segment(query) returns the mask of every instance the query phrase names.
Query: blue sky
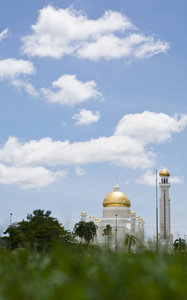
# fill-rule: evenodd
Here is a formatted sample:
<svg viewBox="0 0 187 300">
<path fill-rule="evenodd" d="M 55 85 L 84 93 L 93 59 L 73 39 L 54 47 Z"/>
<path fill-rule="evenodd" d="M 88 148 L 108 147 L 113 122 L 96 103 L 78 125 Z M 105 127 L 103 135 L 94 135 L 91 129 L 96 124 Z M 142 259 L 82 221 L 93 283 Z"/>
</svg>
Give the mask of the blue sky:
<svg viewBox="0 0 187 300">
<path fill-rule="evenodd" d="M 33 1 L 0 1 L 0 91 L 0 180 L 1 200 L 0 223 L 2 233 L 9 222 L 9 215 L 13 212 L 13 222 L 19 221 L 36 208 L 48 209 L 70 230 L 80 217 L 80 213 L 84 210 L 90 215 L 102 218 L 102 200 L 112 190 L 117 175 L 121 189 L 131 200 L 131 208 L 145 220 L 146 237 L 152 237 L 155 233 L 155 170 L 160 171 L 165 165 L 171 173 L 171 222 L 174 238 L 187 235 L 187 223 L 186 182 L 187 168 L 186 161 L 187 113 L 186 96 L 187 92 L 186 55 L 187 51 L 186 26 L 186 1 L 157 1 L 144 0 L 120 1 Z"/>
</svg>

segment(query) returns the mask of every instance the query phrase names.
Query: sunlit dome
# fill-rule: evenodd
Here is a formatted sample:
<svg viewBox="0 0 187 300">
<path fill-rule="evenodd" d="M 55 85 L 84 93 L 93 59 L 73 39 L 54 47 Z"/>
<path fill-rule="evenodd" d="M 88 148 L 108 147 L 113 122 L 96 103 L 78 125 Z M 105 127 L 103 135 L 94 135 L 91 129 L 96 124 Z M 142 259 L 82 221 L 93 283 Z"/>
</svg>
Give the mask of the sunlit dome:
<svg viewBox="0 0 187 300">
<path fill-rule="evenodd" d="M 160 171 L 159 176 L 162 177 L 166 177 L 164 176 L 169 177 L 170 176 L 170 172 L 165 168 L 164 169 Z"/>
<path fill-rule="evenodd" d="M 123 193 L 119 191 L 114 191 L 110 193 L 105 197 L 105 198 L 103 202 L 103 206 L 106 207 L 130 207 L 131 205 L 131 203 L 128 197 Z"/>
<path fill-rule="evenodd" d="M 116 183 L 114 187 L 114 191 L 108 194 L 105 198 L 103 202 L 103 207 L 130 207 L 131 205 L 131 203 L 129 199 L 125 194 L 120 191 L 119 190 L 119 185 L 116 178 Z"/>
</svg>

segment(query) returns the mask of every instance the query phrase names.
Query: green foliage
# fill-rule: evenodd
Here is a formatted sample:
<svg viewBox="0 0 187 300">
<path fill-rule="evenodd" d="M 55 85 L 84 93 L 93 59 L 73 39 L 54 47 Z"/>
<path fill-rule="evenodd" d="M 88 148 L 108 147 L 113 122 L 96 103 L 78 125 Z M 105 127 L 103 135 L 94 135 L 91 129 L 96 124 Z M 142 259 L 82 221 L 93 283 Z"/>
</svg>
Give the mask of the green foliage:
<svg viewBox="0 0 187 300">
<path fill-rule="evenodd" d="M 90 222 L 81 221 L 77 223 L 76 223 L 74 227 L 74 231 L 76 235 L 80 237 L 80 238 L 85 240 L 88 245 L 93 240 L 96 235 L 97 230 L 97 226 L 92 221 Z"/>
<path fill-rule="evenodd" d="M 112 228 L 109 224 L 105 226 L 107 227 L 105 229 L 104 227 L 103 234 L 101 235 L 105 236 L 109 236 L 112 235 Z"/>
<path fill-rule="evenodd" d="M 44 214 L 44 210 L 38 210 L 34 210 L 32 214 L 27 214 L 27 221 L 23 220 L 19 223 L 15 223 L 8 227 L 4 233 L 5 234 L 9 234 L 10 249 L 22 248 L 29 247 L 34 248 L 40 251 L 43 250 L 47 250 L 47 251 L 51 250 L 56 243 L 61 243 L 75 240 L 73 236 L 69 231 L 65 230 L 63 226 L 58 222 L 58 220 L 50 216 L 52 212 L 48 211 Z"/>
<path fill-rule="evenodd" d="M 131 247 L 136 244 L 136 243 L 137 240 L 135 236 L 127 234 L 125 240 L 125 245 L 128 245 L 128 250 L 129 254 L 131 251 Z"/>
<path fill-rule="evenodd" d="M 173 254 L 160 255 L 156 253 L 139 254 L 129 255 L 121 253 L 113 253 L 103 252 L 96 247 L 82 244 L 69 244 L 66 250 L 61 247 L 47 253 L 31 252 L 27 249 L 6 253 L 0 252 L 0 300 L 18 300 L 22 299 L 33 300 L 56 300 L 63 299 L 70 300 L 74 299 L 79 300 L 116 300 L 133 299 L 156 300 L 174 299 L 187 300 L 187 287 L 186 283 L 187 273 L 187 257 L 185 254 L 181 255 Z"/>
<path fill-rule="evenodd" d="M 173 246 L 174 244 L 174 248 L 176 252 L 180 252 L 180 253 L 185 251 L 186 246 L 186 242 L 185 239 L 180 238 L 175 240 Z"/>
</svg>

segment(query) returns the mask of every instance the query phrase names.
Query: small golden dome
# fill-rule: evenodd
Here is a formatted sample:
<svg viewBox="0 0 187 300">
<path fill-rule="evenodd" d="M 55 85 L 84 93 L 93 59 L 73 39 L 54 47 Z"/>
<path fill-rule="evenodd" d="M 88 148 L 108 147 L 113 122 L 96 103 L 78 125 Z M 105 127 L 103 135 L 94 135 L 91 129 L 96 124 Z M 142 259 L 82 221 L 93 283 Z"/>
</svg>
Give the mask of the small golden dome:
<svg viewBox="0 0 187 300">
<path fill-rule="evenodd" d="M 164 169 L 160 171 L 159 176 L 162 177 L 166 177 L 164 176 L 169 177 L 170 176 L 170 172 L 166 169 Z"/>
<path fill-rule="evenodd" d="M 98 218 L 96 218 L 95 221 L 98 222 L 101 220 Z"/>
<path fill-rule="evenodd" d="M 129 199 L 125 194 L 118 190 L 117 190 L 108 194 L 105 198 L 103 202 L 103 207 L 130 207 L 131 205 L 131 203 Z"/>
<path fill-rule="evenodd" d="M 132 210 L 131 215 L 135 215 L 135 212 L 133 211 Z"/>
<path fill-rule="evenodd" d="M 83 210 L 82 215 L 86 215 L 86 212 L 84 211 Z"/>
<path fill-rule="evenodd" d="M 94 219 L 94 216 L 90 216 L 90 218 Z"/>
<path fill-rule="evenodd" d="M 139 219 L 141 217 L 138 215 L 137 214 L 136 219 Z"/>
</svg>

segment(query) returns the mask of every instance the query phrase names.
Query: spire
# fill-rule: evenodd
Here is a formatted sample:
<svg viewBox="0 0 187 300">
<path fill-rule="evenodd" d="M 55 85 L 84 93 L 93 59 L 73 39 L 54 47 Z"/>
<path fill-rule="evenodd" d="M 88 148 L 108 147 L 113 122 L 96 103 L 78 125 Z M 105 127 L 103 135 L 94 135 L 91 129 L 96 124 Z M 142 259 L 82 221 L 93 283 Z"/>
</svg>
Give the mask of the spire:
<svg viewBox="0 0 187 300">
<path fill-rule="evenodd" d="M 120 189 L 118 182 L 118 178 L 116 176 L 116 182 L 114 186 L 114 191 L 119 191 Z"/>
</svg>

